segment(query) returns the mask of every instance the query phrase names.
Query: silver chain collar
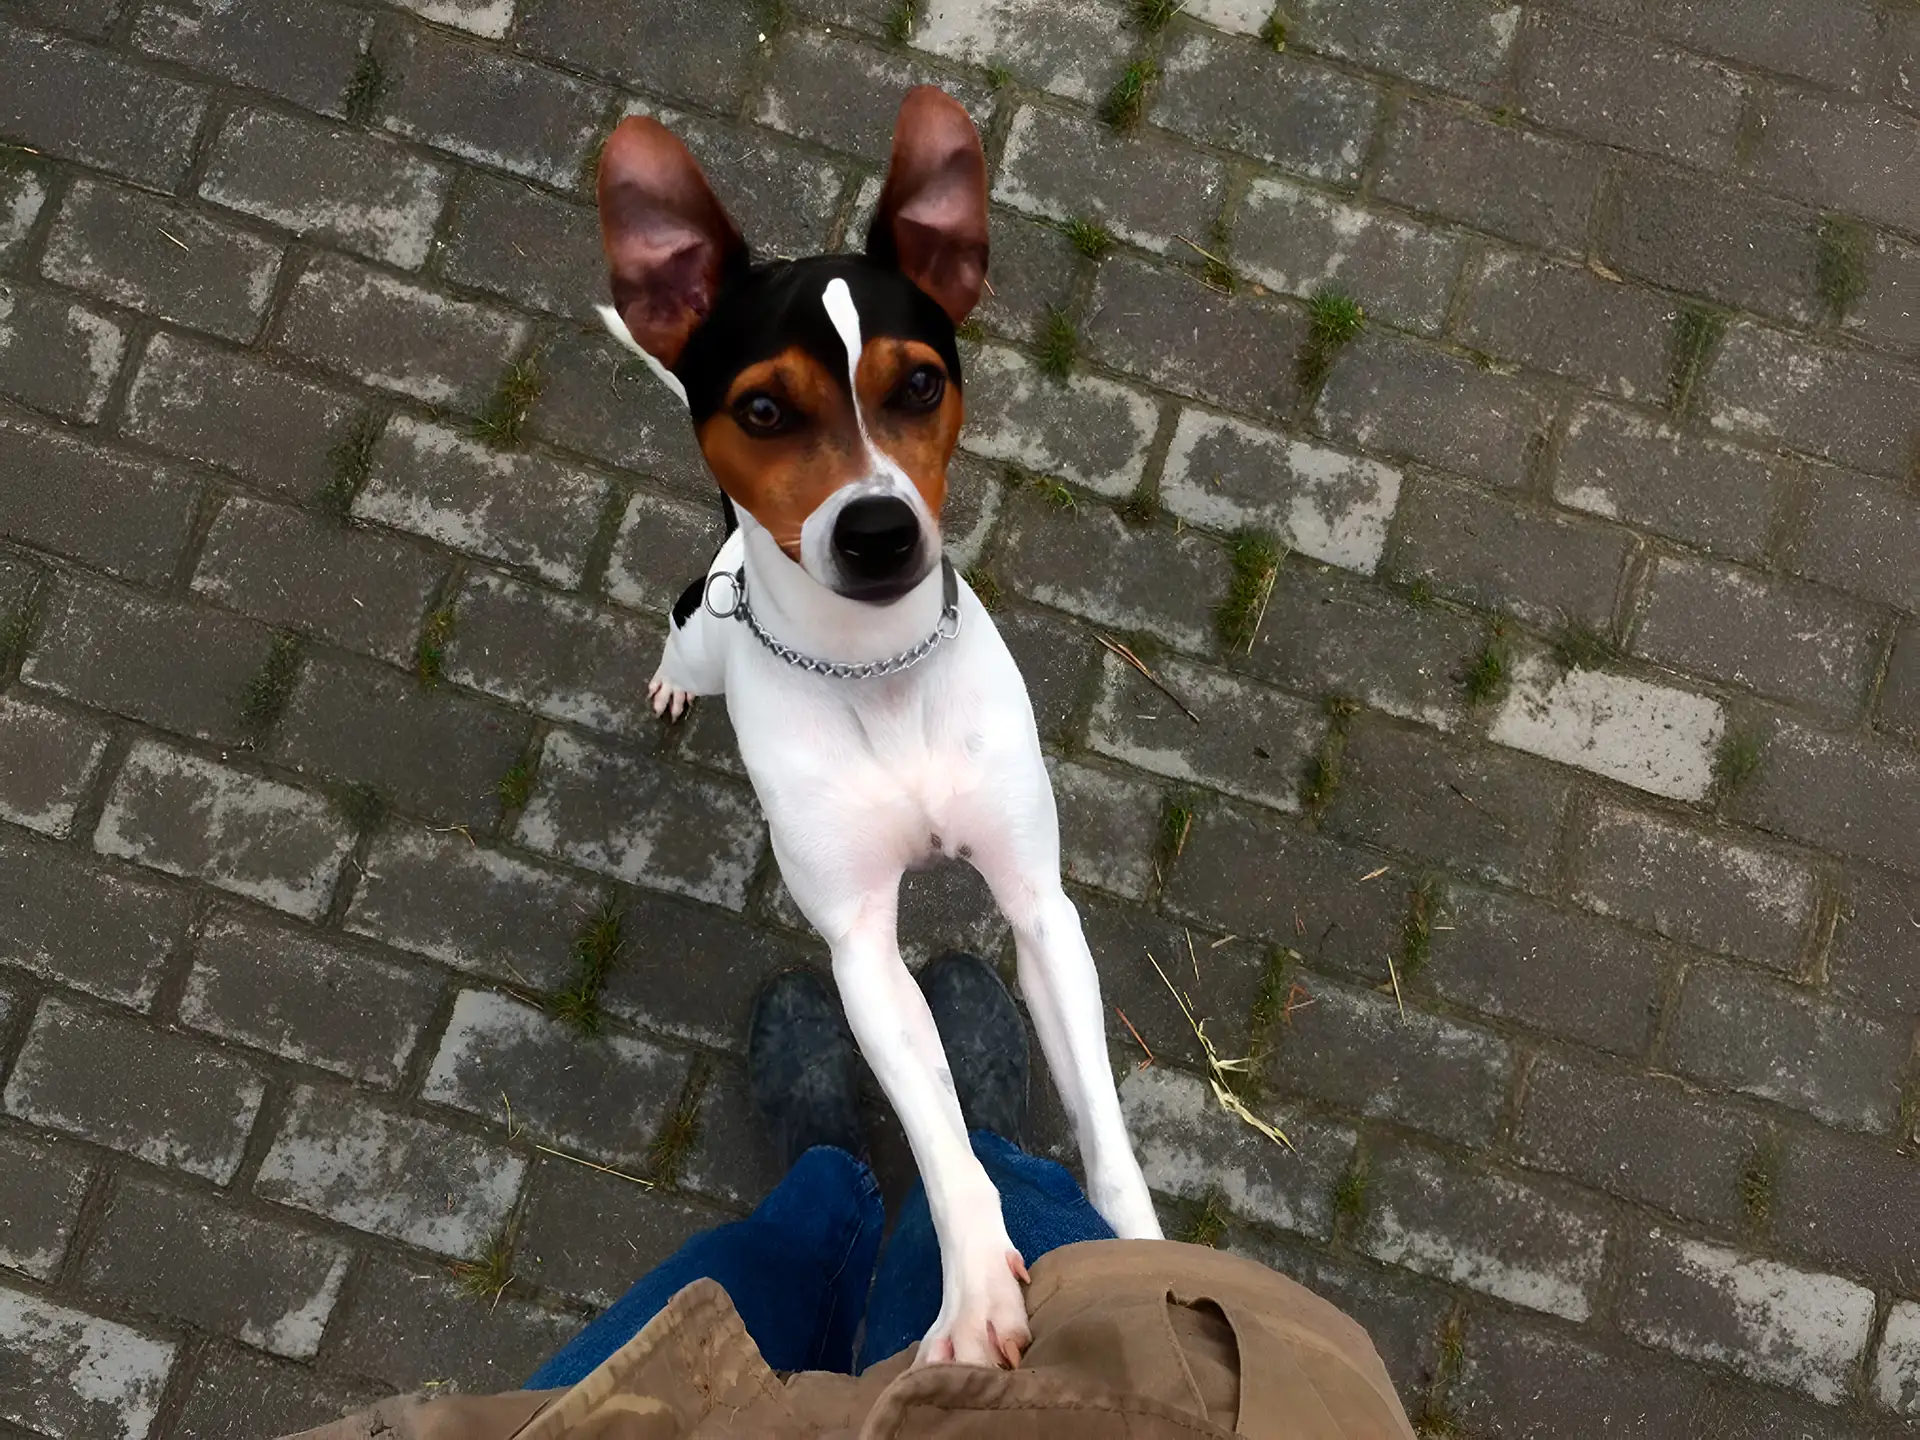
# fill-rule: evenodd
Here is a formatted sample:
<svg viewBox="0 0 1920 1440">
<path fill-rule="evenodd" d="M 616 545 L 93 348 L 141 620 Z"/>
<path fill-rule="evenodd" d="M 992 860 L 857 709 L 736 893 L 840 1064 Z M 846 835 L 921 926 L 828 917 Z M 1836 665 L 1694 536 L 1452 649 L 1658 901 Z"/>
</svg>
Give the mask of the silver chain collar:
<svg viewBox="0 0 1920 1440">
<path fill-rule="evenodd" d="M 749 605 L 744 569 L 710 576 L 702 602 L 716 618 L 740 618 L 755 638 L 778 659 L 802 671 L 835 679 L 877 679 L 896 675 L 916 665 L 944 641 L 957 637 L 961 626 L 957 577 L 949 559 L 942 557 L 943 607 L 933 632 L 912 647 L 889 658 L 860 663 L 827 661 L 806 655 L 779 640 L 764 628 Z M 725 579 L 735 588 L 732 605 L 723 611 L 713 603 L 713 585 Z"/>
</svg>

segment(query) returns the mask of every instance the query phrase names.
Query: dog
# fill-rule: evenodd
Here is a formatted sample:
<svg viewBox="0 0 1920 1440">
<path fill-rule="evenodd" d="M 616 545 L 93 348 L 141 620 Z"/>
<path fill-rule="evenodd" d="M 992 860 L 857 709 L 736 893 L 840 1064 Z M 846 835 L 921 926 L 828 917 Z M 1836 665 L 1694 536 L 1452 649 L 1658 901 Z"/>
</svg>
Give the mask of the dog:
<svg viewBox="0 0 1920 1440">
<path fill-rule="evenodd" d="M 614 304 L 600 309 L 606 327 L 686 403 L 705 460 L 722 490 L 729 533 L 709 569 L 674 605 L 664 656 L 648 690 L 655 713 L 677 721 L 693 698 L 724 693 L 741 754 L 765 814 L 779 868 L 794 902 L 826 942 L 850 1030 L 904 1127 L 927 1190 L 940 1247 L 943 1301 L 916 1361 L 1014 1366 L 1030 1336 L 1021 1284 L 1027 1277 L 988 1176 L 972 1153 L 936 1027 L 897 947 L 897 893 L 905 870 L 948 858 L 970 862 L 986 880 L 1017 941 L 1019 985 L 1077 1136 L 1091 1202 L 1121 1238 L 1159 1238 L 1160 1228 L 1125 1128 L 1106 1045 L 1098 977 L 1075 907 L 1061 885 L 1056 809 L 1023 679 L 984 607 L 942 554 L 940 513 L 964 409 L 956 328 L 979 302 L 988 262 L 986 165 L 978 133 L 963 107 L 926 85 L 905 95 L 865 252 L 757 264 L 690 153 L 654 119 L 626 118 L 602 148 L 596 189 Z"/>
</svg>

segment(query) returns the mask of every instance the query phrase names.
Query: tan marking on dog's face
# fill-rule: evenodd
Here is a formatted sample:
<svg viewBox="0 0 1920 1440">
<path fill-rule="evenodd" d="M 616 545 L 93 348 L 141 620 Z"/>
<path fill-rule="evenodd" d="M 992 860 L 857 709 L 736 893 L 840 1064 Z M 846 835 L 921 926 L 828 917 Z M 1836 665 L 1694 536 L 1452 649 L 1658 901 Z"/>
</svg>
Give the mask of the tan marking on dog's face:
<svg viewBox="0 0 1920 1440">
<path fill-rule="evenodd" d="M 865 478 L 871 469 L 843 374 L 836 378 L 807 350 L 796 346 L 741 371 L 729 386 L 725 403 L 698 428 L 697 438 L 708 465 L 725 493 L 755 518 L 790 557 L 799 560 L 802 527 L 812 511 L 843 486 Z M 965 409 L 936 352 L 924 343 L 879 336 L 865 344 L 855 378 L 871 441 L 902 469 L 936 517 L 944 501 L 947 469 L 960 429 Z M 924 364 L 939 373 L 944 388 L 939 402 L 927 410 L 904 404 L 900 387 Z M 781 423 L 771 433 L 752 424 L 752 404 L 762 396 L 780 409 Z"/>
</svg>

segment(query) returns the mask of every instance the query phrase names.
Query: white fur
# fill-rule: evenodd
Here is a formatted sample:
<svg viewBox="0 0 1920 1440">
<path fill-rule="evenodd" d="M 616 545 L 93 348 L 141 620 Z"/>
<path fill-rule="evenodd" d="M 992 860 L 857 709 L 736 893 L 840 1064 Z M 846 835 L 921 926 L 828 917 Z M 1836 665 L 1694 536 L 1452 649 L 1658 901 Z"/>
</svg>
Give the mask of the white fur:
<svg viewBox="0 0 1920 1440">
<path fill-rule="evenodd" d="M 1098 978 L 1075 908 L 1061 886 L 1056 810 L 1024 681 L 984 607 L 962 582 L 960 632 L 914 668 L 884 680 L 848 681 L 805 673 L 772 656 L 739 622 L 699 609 L 685 627 L 673 627 L 651 692 L 656 710 L 679 714 L 692 696 L 724 693 L 741 752 L 766 816 L 777 861 L 795 903 L 828 943 L 849 1026 L 904 1126 L 928 1193 L 942 1256 L 942 1305 L 919 1358 L 1002 1364 L 994 1339 L 1025 1346 L 1028 1334 L 1019 1268 L 990 1179 L 970 1149 L 949 1070 L 927 1005 L 900 956 L 895 925 L 902 872 L 934 854 L 965 855 L 985 879 L 1016 936 L 1019 984 L 1078 1139 L 1092 1203 L 1122 1238 L 1159 1237 L 1159 1225 L 1125 1130 L 1108 1056 Z M 900 601 L 881 607 L 842 598 L 784 553 L 745 512 L 708 573 L 729 575 L 743 567 L 754 613 L 775 637 L 818 658 L 858 662 L 899 653 L 929 634 L 940 617 L 943 578 L 937 565 Z M 871 474 L 840 493 L 918 493 L 870 441 Z M 823 298 L 855 361 L 859 352 L 859 323 L 843 282 Z"/>
</svg>

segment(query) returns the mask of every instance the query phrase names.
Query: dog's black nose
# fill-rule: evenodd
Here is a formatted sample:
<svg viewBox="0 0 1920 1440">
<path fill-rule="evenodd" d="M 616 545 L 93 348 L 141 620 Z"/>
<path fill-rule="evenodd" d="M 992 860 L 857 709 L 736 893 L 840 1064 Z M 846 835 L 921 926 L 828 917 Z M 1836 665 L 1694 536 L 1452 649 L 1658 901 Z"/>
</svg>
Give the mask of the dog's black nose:
<svg viewBox="0 0 1920 1440">
<path fill-rule="evenodd" d="M 876 582 L 893 578 L 912 563 L 918 551 L 920 527 L 913 511 L 903 500 L 888 496 L 868 496 L 848 502 L 835 522 L 832 545 L 849 576 L 859 582 Z"/>
</svg>

